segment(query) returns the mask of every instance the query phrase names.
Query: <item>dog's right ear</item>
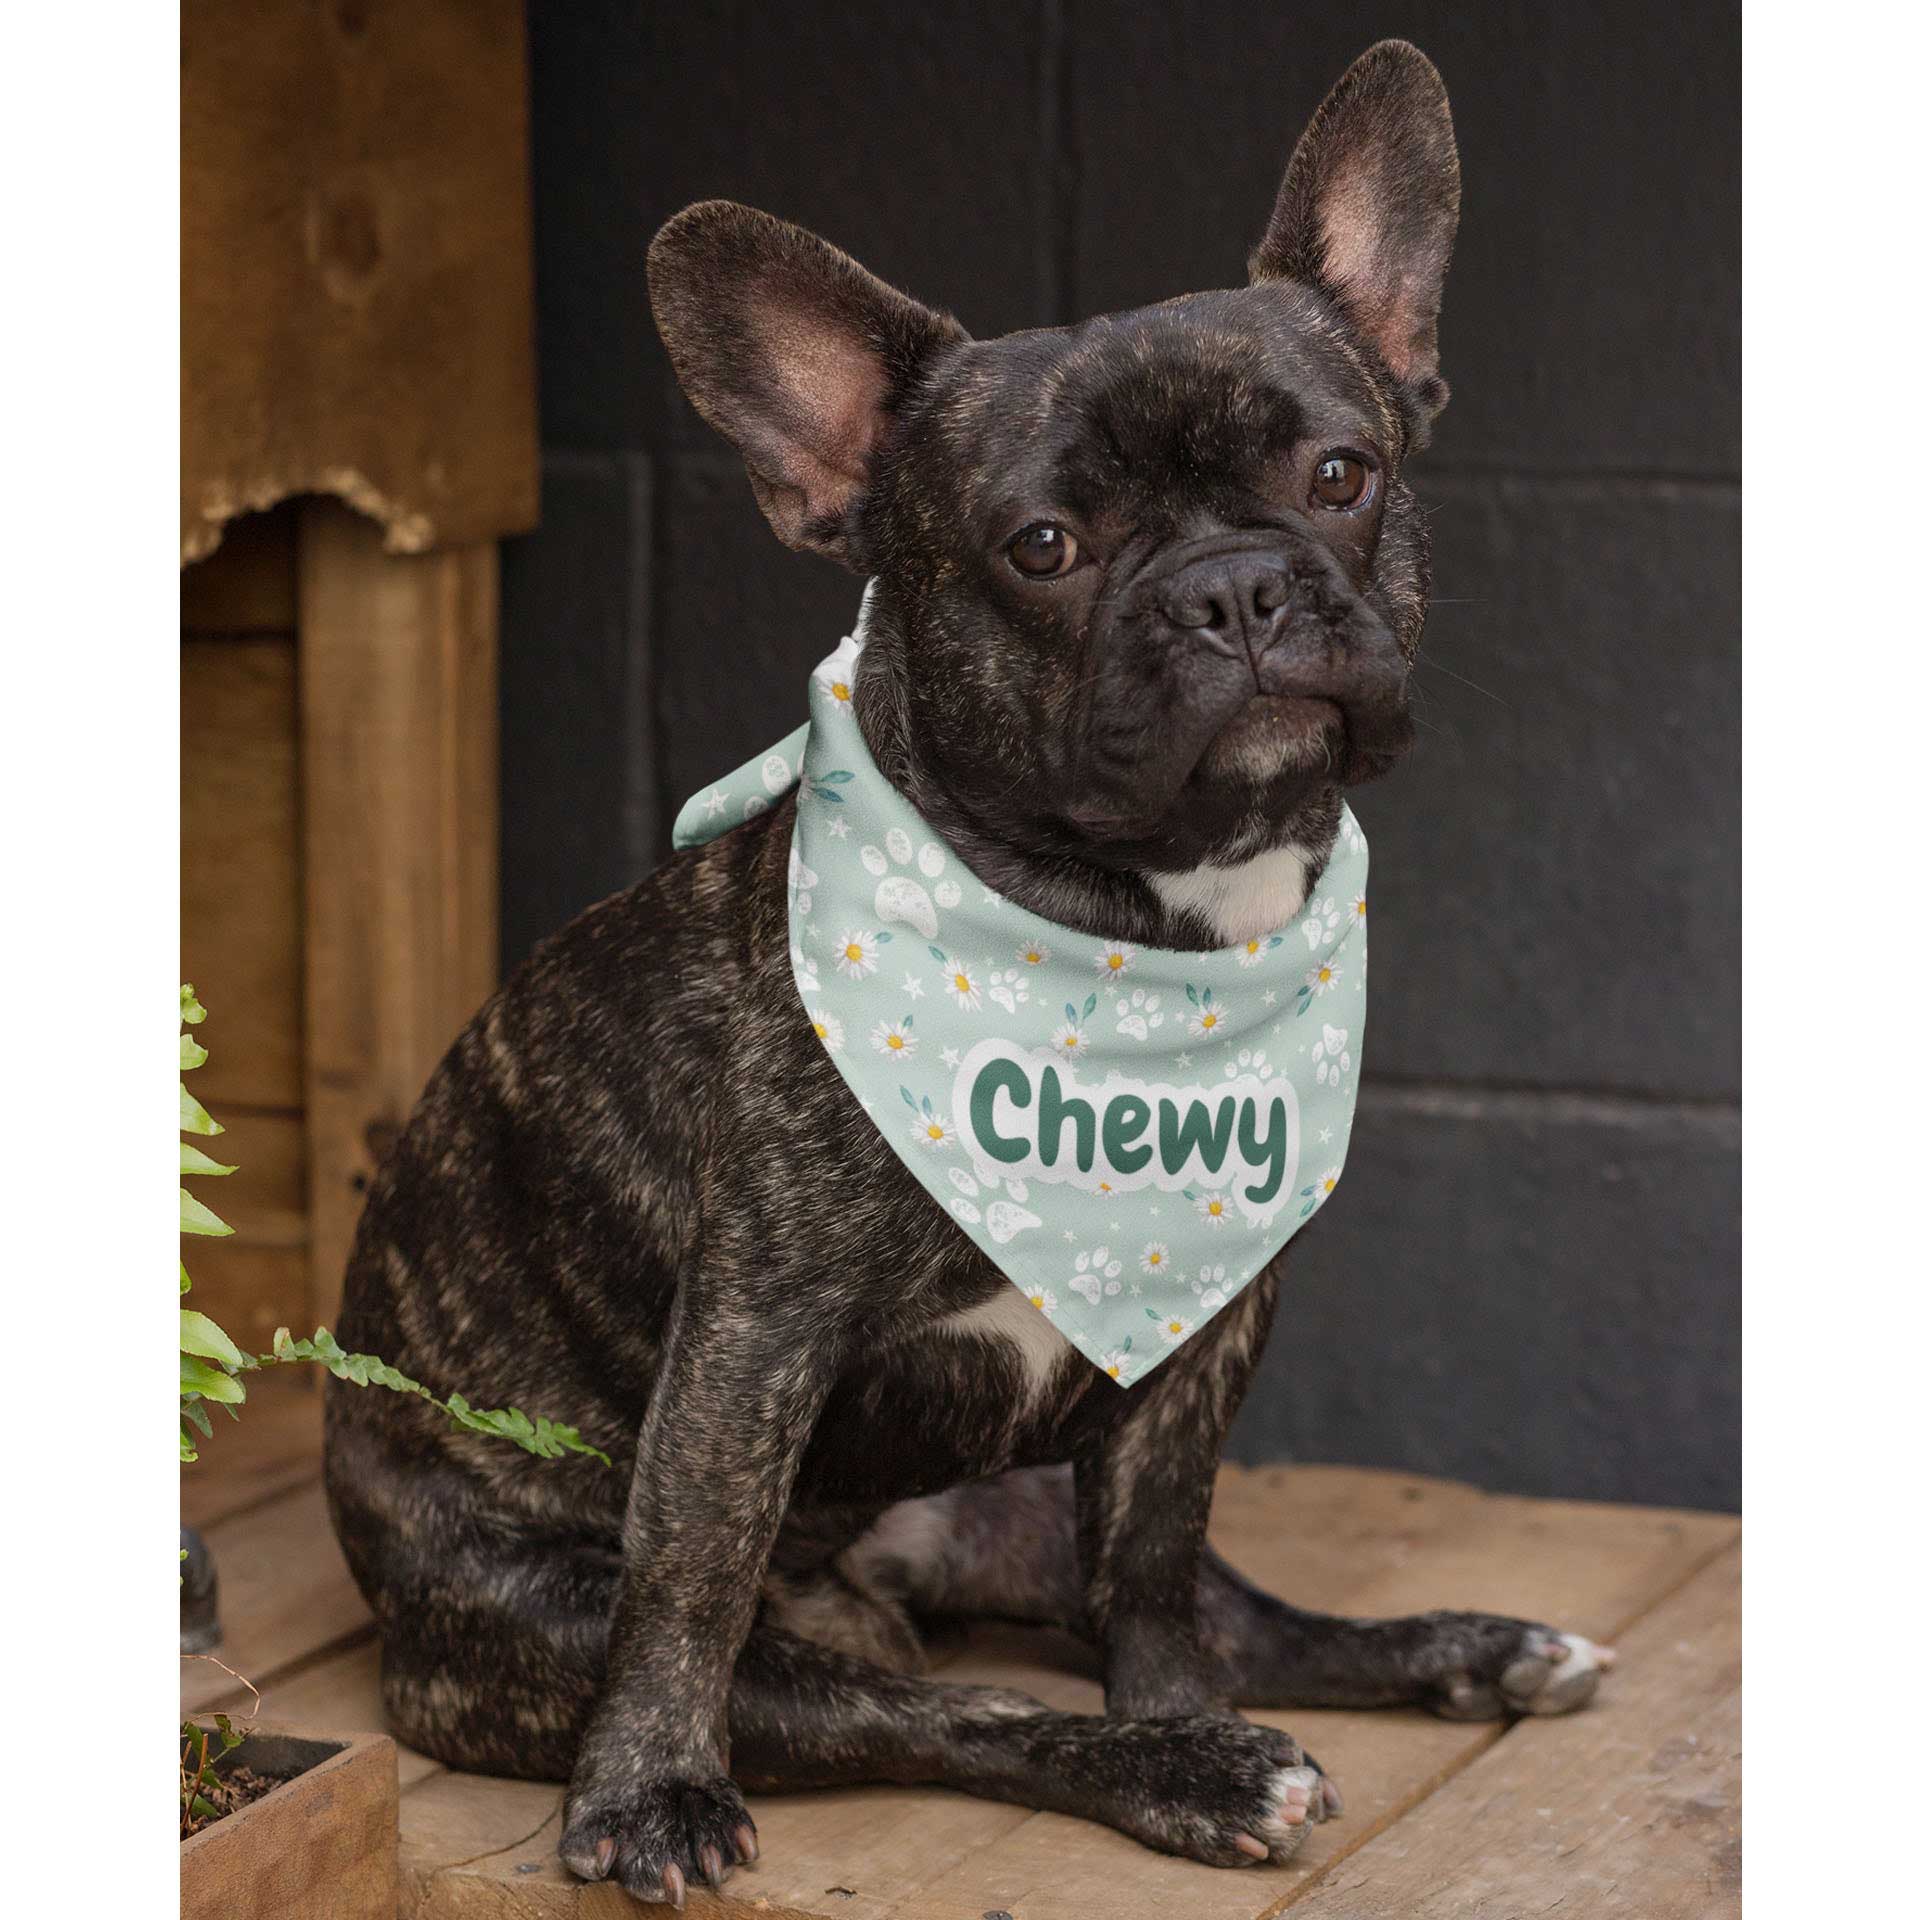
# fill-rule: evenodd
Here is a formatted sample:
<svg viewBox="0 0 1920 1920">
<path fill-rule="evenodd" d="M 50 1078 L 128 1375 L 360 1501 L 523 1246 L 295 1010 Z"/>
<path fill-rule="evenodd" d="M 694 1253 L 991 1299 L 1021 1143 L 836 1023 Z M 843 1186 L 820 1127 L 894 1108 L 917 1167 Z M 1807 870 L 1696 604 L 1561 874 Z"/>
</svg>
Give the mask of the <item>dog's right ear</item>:
<svg viewBox="0 0 1920 1920">
<path fill-rule="evenodd" d="M 677 375 L 693 406 L 742 454 L 759 503 L 778 536 L 789 546 L 815 550 L 848 564 L 847 524 L 900 403 L 935 353 L 968 337 L 952 318 L 909 299 L 814 234 L 743 205 L 711 200 L 687 208 L 660 230 L 648 253 L 648 277 L 654 315 Z"/>
</svg>

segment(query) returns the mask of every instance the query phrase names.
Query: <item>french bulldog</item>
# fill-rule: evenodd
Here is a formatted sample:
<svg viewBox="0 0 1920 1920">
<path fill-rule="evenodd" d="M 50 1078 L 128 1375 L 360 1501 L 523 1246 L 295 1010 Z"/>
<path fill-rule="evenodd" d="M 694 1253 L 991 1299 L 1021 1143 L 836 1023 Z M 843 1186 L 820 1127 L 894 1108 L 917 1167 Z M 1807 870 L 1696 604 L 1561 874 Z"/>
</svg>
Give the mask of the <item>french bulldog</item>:
<svg viewBox="0 0 1920 1920">
<path fill-rule="evenodd" d="M 446 1425 L 416 1399 L 329 1387 L 325 1473 L 334 1527 L 384 1638 L 384 1705 L 400 1738 L 458 1768 L 568 1782 L 560 1856 L 576 1874 L 675 1905 L 759 1852 L 743 1790 L 922 1781 L 1107 1823 L 1147 1844 L 1223 1868 L 1290 1859 L 1340 1797 L 1299 1743 L 1234 1709 L 1415 1703 L 1457 1718 L 1566 1711 L 1592 1696 L 1608 1652 L 1534 1622 L 1465 1612 L 1355 1621 L 1300 1610 L 1257 1589 L 1209 1550 L 1206 1521 L 1222 1442 L 1277 1317 L 1277 1260 L 1144 1381 L 1125 1391 L 1070 1348 L 889 1153 L 808 1029 L 788 966 L 789 798 L 590 910 L 541 946 L 452 1045 L 372 1184 L 348 1272 L 340 1337 L 436 1387 L 570 1421 L 615 1461 L 537 1461 Z M 985 885 L 1065 928 L 1172 949 L 1219 948 L 1290 920 L 1331 852 L 1343 790 L 1382 775 L 1410 744 L 1409 681 L 1429 594 L 1426 530 L 1404 473 L 1444 404 L 1436 324 L 1458 216 L 1458 167 L 1445 89 L 1415 48 L 1387 41 L 1364 53 L 1323 102 L 1292 157 L 1244 286 L 982 342 L 804 230 L 728 202 L 693 205 L 662 229 L 648 256 L 654 313 L 691 404 L 736 447 L 775 534 L 870 578 L 854 713 L 877 765 Z M 1037 1622 L 1081 1637 L 1104 1675 L 1105 1716 L 1057 1713 L 1024 1693 L 927 1677 L 921 1627 L 936 1616 Z"/>
</svg>

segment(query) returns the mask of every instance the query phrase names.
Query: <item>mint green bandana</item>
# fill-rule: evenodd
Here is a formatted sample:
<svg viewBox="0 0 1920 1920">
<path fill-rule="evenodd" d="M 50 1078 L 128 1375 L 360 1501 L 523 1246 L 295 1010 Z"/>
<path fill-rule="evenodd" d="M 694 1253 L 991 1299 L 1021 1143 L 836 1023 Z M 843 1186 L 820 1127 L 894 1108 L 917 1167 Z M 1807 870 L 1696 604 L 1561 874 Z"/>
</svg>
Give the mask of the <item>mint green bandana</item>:
<svg viewBox="0 0 1920 1920">
<path fill-rule="evenodd" d="M 1321 1206 L 1340 1180 L 1353 1116 L 1365 1009 L 1367 847 L 1354 816 L 1344 808 L 1335 851 L 1314 895 L 1286 925 L 1237 947 L 1189 953 L 1100 940 L 1044 921 L 982 886 L 874 765 L 855 720 L 851 696 L 862 642 L 856 634 L 813 672 L 809 724 L 682 807 L 672 836 L 677 849 L 707 841 L 798 788 L 788 886 L 791 960 L 804 1018 L 890 1148 L 1035 1308 L 1122 1386 L 1134 1384 L 1232 1299 Z"/>
</svg>

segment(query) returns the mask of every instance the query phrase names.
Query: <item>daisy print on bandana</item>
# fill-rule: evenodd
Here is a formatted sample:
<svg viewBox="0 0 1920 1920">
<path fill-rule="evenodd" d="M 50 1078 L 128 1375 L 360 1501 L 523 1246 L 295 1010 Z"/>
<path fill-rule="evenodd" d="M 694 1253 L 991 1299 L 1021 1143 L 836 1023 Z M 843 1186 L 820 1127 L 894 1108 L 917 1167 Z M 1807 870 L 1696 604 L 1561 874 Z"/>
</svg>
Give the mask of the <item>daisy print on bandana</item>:
<svg viewBox="0 0 1920 1920">
<path fill-rule="evenodd" d="M 869 1040 L 876 1050 L 887 1053 L 898 1059 L 909 1059 L 916 1051 L 918 1042 L 913 1030 L 913 1017 L 909 1015 L 899 1021 L 884 1021 L 872 1029 Z"/>
<path fill-rule="evenodd" d="M 1197 992 L 1193 984 L 1189 983 L 1186 988 L 1186 996 L 1191 1005 L 1187 1019 L 1189 1036 L 1202 1039 L 1221 1037 L 1224 1028 L 1225 1014 L 1224 1002 L 1217 1004 L 1211 986 Z"/>
<path fill-rule="evenodd" d="M 948 959 L 936 949 L 930 949 L 941 963 L 944 989 L 960 1009 L 971 1012 L 980 1010 L 983 997 L 981 982 L 977 972 L 964 961 Z"/>
<path fill-rule="evenodd" d="M 1049 1044 L 1055 1052 L 1068 1057 L 1080 1057 L 1088 1051 L 1085 1023 L 1090 1017 L 1098 997 L 1090 995 L 1082 1008 L 1069 1001 L 1065 1008 L 1065 1018 L 1053 1031 L 1049 1037 Z"/>
<path fill-rule="evenodd" d="M 1064 928 L 986 887 L 873 763 L 854 712 L 862 645 L 858 628 L 807 679 L 809 723 L 726 779 L 702 788 L 675 825 L 677 847 L 745 829 L 784 837 L 772 852 L 785 870 L 792 974 L 818 1073 L 838 1076 L 858 1098 L 858 1114 L 939 1210 L 938 1230 L 967 1239 L 1105 1378 L 1094 1391 L 1126 1391 L 1167 1363 L 1248 1285 L 1334 1192 L 1346 1154 L 1361 1060 L 1367 934 L 1365 841 L 1346 809 L 1309 899 L 1288 922 L 1208 952 L 1176 952 Z M 902 1236 L 926 1230 L 903 1216 Z"/>
<path fill-rule="evenodd" d="M 871 929 L 855 929 L 842 933 L 834 948 L 834 961 L 836 970 L 857 981 L 877 972 L 879 967 L 879 945 L 887 936 L 875 934 Z"/>
</svg>

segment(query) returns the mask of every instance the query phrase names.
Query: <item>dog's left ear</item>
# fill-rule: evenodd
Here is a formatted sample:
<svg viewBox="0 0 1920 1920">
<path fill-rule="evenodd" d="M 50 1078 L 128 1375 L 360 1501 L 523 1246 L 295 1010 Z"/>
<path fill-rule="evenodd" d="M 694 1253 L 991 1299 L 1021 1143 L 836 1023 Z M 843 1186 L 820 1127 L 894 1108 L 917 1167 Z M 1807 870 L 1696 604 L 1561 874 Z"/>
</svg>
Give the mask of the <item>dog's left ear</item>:
<svg viewBox="0 0 1920 1920">
<path fill-rule="evenodd" d="M 1308 281 L 1333 294 L 1414 401 L 1416 444 L 1449 395 L 1438 373 L 1437 321 L 1458 220 L 1460 183 L 1457 153 L 1446 90 L 1432 62 L 1406 41 L 1378 42 L 1352 64 L 1318 110 L 1291 157 L 1267 231 L 1249 264 L 1254 284 L 1289 277 Z"/>
</svg>

